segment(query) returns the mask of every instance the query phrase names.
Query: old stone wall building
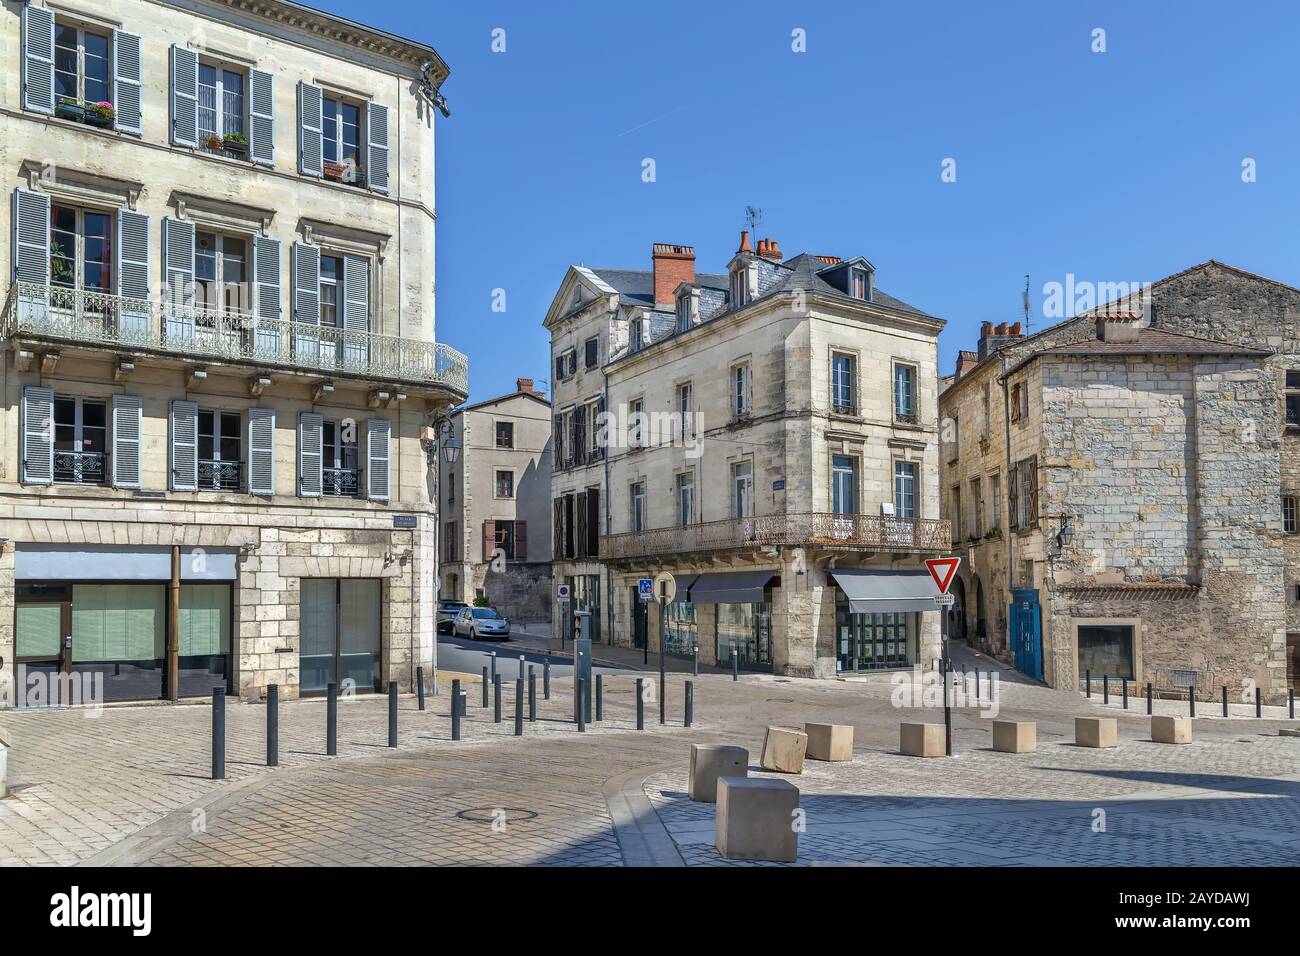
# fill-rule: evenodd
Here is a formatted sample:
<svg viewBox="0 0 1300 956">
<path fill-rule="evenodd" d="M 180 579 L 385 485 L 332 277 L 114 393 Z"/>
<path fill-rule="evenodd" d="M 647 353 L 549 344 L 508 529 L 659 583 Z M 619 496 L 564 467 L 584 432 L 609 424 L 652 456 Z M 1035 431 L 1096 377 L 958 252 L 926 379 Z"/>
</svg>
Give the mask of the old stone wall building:
<svg viewBox="0 0 1300 956">
<path fill-rule="evenodd" d="M 938 517 L 937 336 L 944 323 L 881 291 L 868 260 L 802 254 L 786 259 L 771 239 L 752 247 L 746 234 L 723 274 L 696 273 L 693 247 L 656 243 L 650 270 L 570 268 L 546 317 L 555 365 L 553 515 L 556 581 L 573 587 L 573 608 L 594 611 L 596 639 L 658 651 L 662 626 L 666 652 L 714 663 L 802 676 L 832 677 L 843 671 L 930 664 L 938 657 L 939 619 L 923 557 L 947 549 L 947 527 Z M 638 600 L 638 582 L 665 569 L 675 574 L 678 595 L 662 621 L 658 607 Z M 555 626 L 571 633 L 571 620 L 557 607 Z"/>
<path fill-rule="evenodd" d="M 958 631 L 1055 686 L 1074 687 L 1087 673 L 1125 676 L 1170 692 L 1194 685 L 1208 697 L 1226 685 L 1235 700 L 1259 687 L 1267 699 L 1283 696 L 1300 638 L 1296 505 L 1300 436 L 1296 392 L 1300 379 L 1300 290 L 1212 261 L 1159 281 L 1142 291 L 1030 336 L 986 322 L 976 354 L 964 353 L 939 402 L 949 440 L 943 454 L 942 502 L 967 561 L 960 572 Z"/>
<path fill-rule="evenodd" d="M 438 532 L 429 459 L 432 416 L 465 399 L 468 369 L 462 355 L 434 341 L 434 116 L 448 69 L 433 48 L 280 0 L 233 4 L 213 0 L 41 0 L 6 4 L 0 32 L 5 130 L 0 149 L 11 219 L 0 233 L 0 257 L 11 280 L 4 305 L 0 393 L 0 681 L 21 691 L 28 677 L 100 678 L 108 700 L 207 696 L 216 685 L 252 698 L 273 682 L 286 697 L 323 692 L 330 681 L 376 691 L 392 680 L 410 688 L 415 667 L 435 664 L 434 594 Z"/>
<path fill-rule="evenodd" d="M 532 379 L 520 378 L 513 393 L 460 408 L 451 417 L 451 433 L 463 449 L 456 463 L 442 465 L 443 546 L 440 597 L 468 602 L 482 597 L 506 617 L 517 622 L 545 622 L 551 620 L 551 403 L 534 388 Z"/>
</svg>

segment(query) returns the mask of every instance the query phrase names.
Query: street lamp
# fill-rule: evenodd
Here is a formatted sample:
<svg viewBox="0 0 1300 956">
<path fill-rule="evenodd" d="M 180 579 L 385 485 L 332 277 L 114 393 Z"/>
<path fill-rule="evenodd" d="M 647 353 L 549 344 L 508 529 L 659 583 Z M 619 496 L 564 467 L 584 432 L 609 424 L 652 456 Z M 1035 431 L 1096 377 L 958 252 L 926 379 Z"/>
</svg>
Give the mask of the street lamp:
<svg viewBox="0 0 1300 956">
<path fill-rule="evenodd" d="M 449 464 L 455 464 L 458 460 L 461 447 L 460 441 L 453 436 L 442 441 L 442 450 L 445 461 Z"/>
<path fill-rule="evenodd" d="M 1051 548 L 1052 557 L 1060 557 L 1064 550 L 1070 546 L 1074 536 L 1074 530 L 1070 523 L 1070 515 L 1062 515 L 1061 525 L 1055 537 L 1052 549 Z"/>
</svg>

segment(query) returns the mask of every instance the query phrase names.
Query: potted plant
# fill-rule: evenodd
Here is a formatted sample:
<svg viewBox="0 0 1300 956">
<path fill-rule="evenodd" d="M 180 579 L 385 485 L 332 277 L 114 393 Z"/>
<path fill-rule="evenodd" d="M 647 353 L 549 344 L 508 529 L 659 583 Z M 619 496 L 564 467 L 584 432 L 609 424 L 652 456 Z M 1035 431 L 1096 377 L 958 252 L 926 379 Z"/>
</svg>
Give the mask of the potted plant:
<svg viewBox="0 0 1300 956">
<path fill-rule="evenodd" d="M 352 172 L 351 177 L 347 180 L 358 187 L 367 187 L 367 178 L 364 169 L 360 167 L 356 167 Z"/>
<path fill-rule="evenodd" d="M 75 99 L 63 97 L 56 103 L 55 112 L 56 116 L 81 122 L 85 119 L 85 108 L 78 103 Z"/>
<path fill-rule="evenodd" d="M 325 178 L 335 181 L 342 182 L 346 176 L 347 167 L 342 163 L 326 160 L 323 164 L 323 174 Z"/>
<path fill-rule="evenodd" d="M 214 135 L 210 135 L 204 140 L 204 144 L 209 151 L 220 153 L 223 149 L 223 141 L 221 137 Z"/>
<path fill-rule="evenodd" d="M 223 141 L 225 151 L 240 158 L 247 158 L 249 150 L 248 139 L 246 135 L 242 133 L 233 133 L 226 136 Z"/>
<path fill-rule="evenodd" d="M 85 107 L 85 123 L 100 128 L 111 128 L 115 118 L 115 109 L 111 103 L 105 101 L 90 104 Z"/>
</svg>

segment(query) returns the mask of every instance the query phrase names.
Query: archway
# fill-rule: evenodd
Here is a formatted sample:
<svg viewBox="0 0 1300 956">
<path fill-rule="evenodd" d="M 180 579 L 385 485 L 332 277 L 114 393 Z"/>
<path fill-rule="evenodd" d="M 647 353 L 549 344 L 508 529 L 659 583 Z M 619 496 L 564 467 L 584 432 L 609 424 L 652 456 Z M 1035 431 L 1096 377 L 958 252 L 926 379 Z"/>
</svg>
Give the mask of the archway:
<svg viewBox="0 0 1300 956">
<path fill-rule="evenodd" d="M 986 613 L 986 607 L 985 596 L 982 581 L 978 576 L 973 576 L 975 593 L 975 618 L 973 635 L 976 641 L 984 648 L 988 648 L 989 634 Z"/>
<path fill-rule="evenodd" d="M 963 640 L 967 639 L 966 612 L 967 605 L 964 582 L 960 576 L 956 576 L 951 584 L 950 592 L 954 597 L 954 603 L 951 610 L 951 618 L 949 639 L 954 640 Z"/>
</svg>

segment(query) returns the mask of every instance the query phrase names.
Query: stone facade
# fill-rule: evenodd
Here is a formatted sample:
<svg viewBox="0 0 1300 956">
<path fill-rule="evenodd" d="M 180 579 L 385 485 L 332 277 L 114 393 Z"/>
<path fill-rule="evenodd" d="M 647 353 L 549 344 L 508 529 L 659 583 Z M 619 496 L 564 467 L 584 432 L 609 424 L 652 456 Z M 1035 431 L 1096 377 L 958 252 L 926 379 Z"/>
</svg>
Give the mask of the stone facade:
<svg viewBox="0 0 1300 956">
<path fill-rule="evenodd" d="M 910 515 L 898 527 L 939 529 L 936 336 L 943 323 L 877 291 L 870 300 L 857 300 L 816 277 L 839 260 L 754 254 L 743 247 L 728 269 L 752 294 L 740 308 L 728 300 L 728 276 L 703 276 L 671 284 L 680 301 L 654 302 L 668 285 L 652 273 L 571 268 L 547 317 L 557 377 L 553 400 L 556 434 L 556 582 L 573 584 L 577 603 L 584 578 L 599 581 L 600 639 L 623 646 L 637 644 L 643 626 L 652 651 L 659 647 L 660 618 L 656 605 L 640 612 L 637 581 L 669 569 L 683 588 L 698 575 L 749 570 L 770 577 L 770 668 L 777 673 L 825 678 L 837 675 L 837 587 L 829 576 L 833 568 L 920 569 L 922 552 L 939 550 L 943 542 L 906 538 L 896 548 L 871 536 L 895 507 L 895 466 L 901 462 L 916 468 Z M 702 663 L 715 663 L 726 649 L 720 604 L 698 604 L 692 632 Z M 938 655 L 938 613 L 907 614 L 907 661 L 930 664 Z M 892 385 L 899 365 L 907 368 L 915 413 L 896 415 Z M 680 252 L 660 263 L 662 246 L 655 246 L 655 267 L 680 278 Z M 569 622 L 558 607 L 554 624 L 569 634 Z M 842 471 L 840 498 L 832 492 L 836 464 Z M 606 426 L 596 435 L 588 425 L 599 412 Z M 736 392 L 747 388 L 746 408 L 737 413 Z M 831 380 L 843 379 L 835 398 Z M 574 409 L 588 411 L 573 424 Z"/>
<path fill-rule="evenodd" d="M 379 582 L 380 681 L 412 687 L 415 666 L 434 667 L 438 524 L 429 459 L 432 418 L 466 396 L 464 358 L 434 343 L 434 149 L 432 101 L 447 70 L 436 50 L 321 13 L 272 0 L 238 12 L 225 2 L 72 1 L 22 6 L 53 11 L 55 27 L 111 36 L 114 30 L 140 38 L 140 131 L 99 128 L 34 110 L 26 94 L 19 5 L 7 5 L 0 42 L 5 67 L 0 106 L 8 121 L 0 147 L 7 193 L 107 217 L 116 240 L 128 220 L 143 224 L 139 263 L 114 261 L 106 298 L 76 278 L 77 292 L 43 302 L 34 325 L 15 309 L 16 289 L 9 290 L 0 378 L 0 683 L 15 681 L 15 570 L 26 553 L 51 549 L 106 555 L 101 579 L 115 581 L 114 557 L 171 551 L 172 580 L 147 578 L 174 591 L 191 570 L 181 558 L 188 548 L 232 557 L 228 689 L 252 698 L 273 682 L 287 698 L 300 692 L 300 586 L 304 579 L 363 579 Z M 254 109 L 270 115 L 275 151 L 267 163 L 173 143 L 172 62 L 179 52 L 247 80 L 255 70 L 275 78 L 269 103 L 247 103 L 240 119 L 251 133 Z M 382 188 L 378 126 L 369 149 L 370 183 L 338 182 L 300 171 L 299 83 L 357 106 L 363 116 L 387 116 L 387 189 Z M 22 415 L 32 385 L 77 405 L 76 451 L 103 450 L 110 473 L 103 481 L 33 479 L 24 464 L 29 438 L 43 423 Z M 164 220 L 229 240 L 223 270 L 244 256 L 245 273 L 225 272 L 223 288 L 240 304 L 210 304 L 164 299 Z M 186 488 L 178 477 L 177 401 L 238 422 L 234 484 Z M 339 280 L 334 300 L 298 279 L 298 245 L 334 256 L 365 276 Z M 103 402 L 110 415 L 103 446 L 81 430 L 84 403 Z M 12 225 L 0 231 L 0 258 L 8 275 L 19 274 Z M 138 436 L 112 409 L 123 397 L 138 401 Z M 331 462 L 327 440 L 311 429 L 315 414 L 334 430 L 342 460 Z M 124 284 L 136 264 L 150 290 L 128 303 Z M 145 317 L 132 339 L 112 319 L 139 307 Z M 256 441 L 270 452 L 253 462 L 253 409 L 268 428 Z M 334 332 L 319 302 L 334 301 L 346 336 Z M 166 642 L 174 653 L 176 619 L 169 611 Z M 284 349 L 261 353 L 269 335 Z M 139 465 L 116 470 L 129 451 Z M 187 282 L 169 275 L 171 296 Z M 76 246 L 88 239 L 78 217 Z M 253 472 L 264 485 L 250 494 Z"/>
<path fill-rule="evenodd" d="M 1149 309 L 1124 321 L 1138 328 L 1139 340 L 1127 345 L 1098 341 L 1097 314 L 1073 319 L 1033 336 L 1004 338 L 951 383 L 939 400 L 946 423 L 957 419 L 960 447 L 944 461 L 945 511 L 955 512 L 954 488 L 963 489 L 962 509 L 970 508 L 972 478 L 1000 476 L 1000 498 L 985 497 L 985 527 L 997 509 L 1000 534 L 975 539 L 969 510 L 963 516 L 967 563 L 961 568 L 964 631 L 981 637 L 989 650 L 1014 659 L 1007 629 L 1007 585 L 1036 590 L 1042 605 L 1043 679 L 1068 688 L 1082 680 L 1078 629 L 1112 624 L 1133 628 L 1133 678 L 1170 691 L 1194 681 L 1207 697 L 1226 684 L 1234 700 L 1258 686 L 1268 700 L 1286 693 L 1287 631 L 1295 637 L 1296 535 L 1282 533 L 1280 499 L 1297 467 L 1296 429 L 1282 422 L 1284 371 L 1300 367 L 1295 349 L 1300 291 L 1212 262 L 1152 284 Z M 1028 525 L 1017 529 L 1009 518 L 1008 462 L 1032 461 L 1038 490 Z M 1074 534 L 1064 547 L 1056 536 L 1067 523 Z M 1026 414 L 1013 415 L 1023 389 Z M 995 602 L 980 609 L 979 593 Z"/>
</svg>

